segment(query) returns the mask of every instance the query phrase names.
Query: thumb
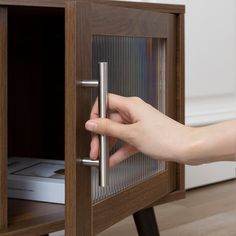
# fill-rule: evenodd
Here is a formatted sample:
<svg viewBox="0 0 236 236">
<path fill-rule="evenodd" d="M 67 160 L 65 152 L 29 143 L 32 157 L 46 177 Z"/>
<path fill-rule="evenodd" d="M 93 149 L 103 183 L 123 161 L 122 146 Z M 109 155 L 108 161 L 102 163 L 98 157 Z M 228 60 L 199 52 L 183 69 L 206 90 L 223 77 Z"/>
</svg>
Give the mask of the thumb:
<svg viewBox="0 0 236 236">
<path fill-rule="evenodd" d="M 130 127 L 130 125 L 118 123 L 113 121 L 109 119 L 103 118 L 100 118 L 96 119 L 92 119 L 87 121 L 85 125 L 85 128 L 90 131 L 98 134 L 105 135 L 113 137 L 120 139 L 124 141 L 128 141 L 126 140 L 129 139 Z"/>
</svg>

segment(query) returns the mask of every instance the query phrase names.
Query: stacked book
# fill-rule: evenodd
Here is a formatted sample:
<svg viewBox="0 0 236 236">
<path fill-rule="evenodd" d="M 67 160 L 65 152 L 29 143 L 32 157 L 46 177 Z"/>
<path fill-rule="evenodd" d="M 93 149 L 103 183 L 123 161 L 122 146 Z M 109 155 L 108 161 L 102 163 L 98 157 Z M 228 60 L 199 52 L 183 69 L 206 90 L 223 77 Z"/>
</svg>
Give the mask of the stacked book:
<svg viewBox="0 0 236 236">
<path fill-rule="evenodd" d="M 14 198 L 31 200 L 65 204 L 65 192 L 64 169 L 64 161 L 42 159 L 15 157 L 11 157 L 13 158 L 9 158 L 8 165 L 8 195 L 10 198 Z"/>
</svg>

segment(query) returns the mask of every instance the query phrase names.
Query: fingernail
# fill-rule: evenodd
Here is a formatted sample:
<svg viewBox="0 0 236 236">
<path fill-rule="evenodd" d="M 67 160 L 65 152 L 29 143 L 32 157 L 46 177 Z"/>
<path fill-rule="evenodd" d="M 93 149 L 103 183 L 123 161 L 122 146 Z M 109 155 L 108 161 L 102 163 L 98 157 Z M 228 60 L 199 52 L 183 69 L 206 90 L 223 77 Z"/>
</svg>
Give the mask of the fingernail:
<svg viewBox="0 0 236 236">
<path fill-rule="evenodd" d="M 97 127 L 97 123 L 91 120 L 90 120 L 86 122 L 85 126 L 87 130 L 91 131 L 95 131 Z"/>
</svg>

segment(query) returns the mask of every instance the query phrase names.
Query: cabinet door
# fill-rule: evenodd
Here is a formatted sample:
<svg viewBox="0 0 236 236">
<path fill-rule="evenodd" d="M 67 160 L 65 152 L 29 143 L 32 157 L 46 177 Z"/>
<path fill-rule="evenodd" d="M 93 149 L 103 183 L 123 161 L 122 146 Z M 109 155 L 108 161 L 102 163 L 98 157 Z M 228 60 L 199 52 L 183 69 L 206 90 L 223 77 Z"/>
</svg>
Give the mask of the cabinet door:
<svg viewBox="0 0 236 236">
<path fill-rule="evenodd" d="M 7 8 L 0 7 L 0 229 L 7 227 Z"/>
<path fill-rule="evenodd" d="M 98 62 L 108 62 L 108 88 L 110 92 L 125 96 L 138 96 L 172 118 L 177 119 L 177 97 L 176 40 L 177 34 L 176 30 L 177 20 L 177 15 L 118 6 L 101 3 L 100 4 L 79 2 L 80 3 L 68 3 L 66 9 L 66 111 L 66 192 L 67 196 L 66 217 L 66 235 L 94 235 L 129 215 L 151 204 L 176 189 L 176 174 L 177 170 L 175 164 L 161 161 L 155 161 L 140 153 L 123 162 L 110 170 L 109 186 L 103 188 L 98 185 L 98 169 L 84 166 L 81 161 L 84 158 L 88 158 L 90 147 L 90 133 L 85 131 L 84 124 L 89 118 L 90 111 L 97 94 L 96 89 L 86 88 L 77 85 L 83 80 L 98 79 Z M 115 148 L 119 148 L 119 142 Z"/>
</svg>

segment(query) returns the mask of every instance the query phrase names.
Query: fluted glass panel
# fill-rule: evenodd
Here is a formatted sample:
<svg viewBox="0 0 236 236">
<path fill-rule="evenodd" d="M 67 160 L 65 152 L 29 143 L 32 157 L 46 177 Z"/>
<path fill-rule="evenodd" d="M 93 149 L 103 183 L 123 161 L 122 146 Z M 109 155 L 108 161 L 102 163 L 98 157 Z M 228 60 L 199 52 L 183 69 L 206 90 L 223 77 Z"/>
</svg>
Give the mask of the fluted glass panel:
<svg viewBox="0 0 236 236">
<path fill-rule="evenodd" d="M 93 36 L 93 41 L 92 57 L 93 61 L 93 79 L 98 79 L 98 62 L 108 62 L 108 77 L 109 83 L 108 88 L 110 93 L 114 93 L 124 96 L 136 96 L 141 98 L 148 103 L 157 108 L 165 112 L 165 39 L 156 39 L 137 37 Z M 119 192 L 144 180 L 160 173 L 166 169 L 164 161 L 156 161 L 141 153 L 138 153 L 114 167 L 110 171 L 110 183 L 108 187 L 104 188 L 99 187 L 98 182 L 98 170 L 93 167 L 92 174 L 92 191 L 94 203 Z M 111 151 L 111 153 L 116 151 L 122 144 L 120 140 Z M 97 95 L 96 88 L 92 96 L 93 101 Z"/>
</svg>

